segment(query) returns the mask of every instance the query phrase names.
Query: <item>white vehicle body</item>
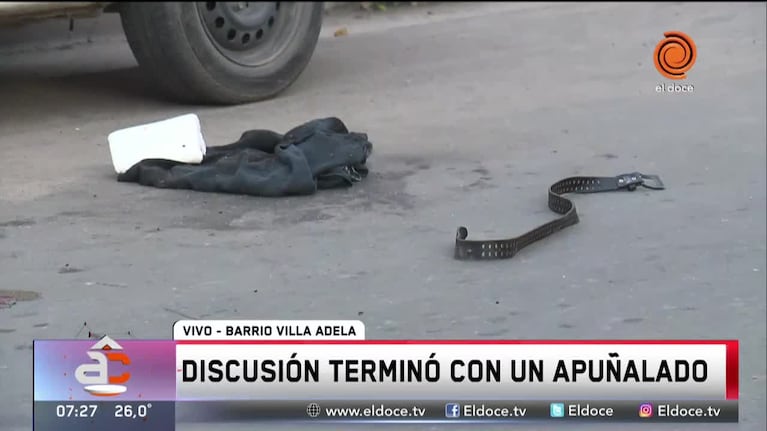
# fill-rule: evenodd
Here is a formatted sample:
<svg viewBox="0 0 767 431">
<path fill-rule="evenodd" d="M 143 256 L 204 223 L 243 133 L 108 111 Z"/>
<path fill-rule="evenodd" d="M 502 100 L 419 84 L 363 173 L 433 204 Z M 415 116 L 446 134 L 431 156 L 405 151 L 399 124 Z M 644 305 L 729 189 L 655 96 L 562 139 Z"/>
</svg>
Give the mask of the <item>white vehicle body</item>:
<svg viewBox="0 0 767 431">
<path fill-rule="evenodd" d="M 105 7 L 114 2 L 0 2 L 0 24 L 12 24 L 19 23 L 31 20 L 67 17 L 89 17 L 97 15 L 103 11 Z"/>
</svg>

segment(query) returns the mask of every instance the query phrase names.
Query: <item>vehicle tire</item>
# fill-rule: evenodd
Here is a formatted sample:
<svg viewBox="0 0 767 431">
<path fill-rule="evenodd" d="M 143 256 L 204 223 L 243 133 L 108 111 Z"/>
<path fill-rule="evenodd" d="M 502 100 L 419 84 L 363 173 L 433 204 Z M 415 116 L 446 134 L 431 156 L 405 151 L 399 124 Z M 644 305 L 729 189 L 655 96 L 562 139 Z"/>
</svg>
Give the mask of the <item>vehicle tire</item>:
<svg viewBox="0 0 767 431">
<path fill-rule="evenodd" d="M 228 105 L 258 101 L 273 97 L 289 87 L 305 69 L 316 47 L 322 22 L 323 4 L 318 2 L 126 2 L 120 4 L 121 19 L 128 42 L 140 66 L 161 91 L 179 102 Z"/>
</svg>

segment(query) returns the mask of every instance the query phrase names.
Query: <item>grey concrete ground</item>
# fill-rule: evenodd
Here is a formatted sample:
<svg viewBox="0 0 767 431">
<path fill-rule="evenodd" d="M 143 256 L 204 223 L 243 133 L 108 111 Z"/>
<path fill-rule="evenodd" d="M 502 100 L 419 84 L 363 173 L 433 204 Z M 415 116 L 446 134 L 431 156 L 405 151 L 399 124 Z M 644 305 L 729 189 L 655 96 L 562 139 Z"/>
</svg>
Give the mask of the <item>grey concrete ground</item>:
<svg viewBox="0 0 767 431">
<path fill-rule="evenodd" d="M 31 426 L 31 339 L 75 336 L 85 320 L 94 331 L 145 338 L 169 338 L 172 322 L 181 317 L 263 319 L 363 319 L 372 338 L 735 338 L 741 340 L 741 423 L 730 426 L 653 427 L 657 429 L 765 429 L 765 4 L 502 4 L 416 8 L 373 16 L 330 16 L 314 59 L 300 80 L 278 100 L 241 107 L 209 108 L 174 106 L 154 99 L 122 38 L 115 36 L 45 49 L 7 48 L 0 66 L 0 289 L 26 291 L 12 308 L 0 309 L 0 430 L 28 430 Z M 191 111 L 200 114 L 208 144 L 229 143 L 249 128 L 285 129 L 319 116 L 339 116 L 354 130 L 368 132 L 375 145 L 371 176 L 355 188 L 300 198 L 266 199 L 157 190 L 115 182 L 105 138 L 111 130 Z M 609 175 L 636 170 L 663 175 L 667 191 L 575 196 L 582 222 L 526 250 L 511 261 L 464 263 L 451 259 L 455 227 L 465 224 L 476 238 L 517 234 L 553 217 L 546 207 L 545 190 L 552 181 L 572 174 Z M 694 94 L 657 94 L 654 87 L 664 81 L 654 69 L 650 55 L 665 30 L 679 29 L 695 37 L 700 56 L 689 78 Z M 253 430 L 252 425 L 215 426 L 215 430 Z M 350 35 L 333 39 L 333 30 L 347 25 Z M 213 429 L 209 426 L 180 425 L 180 430 Z"/>
</svg>

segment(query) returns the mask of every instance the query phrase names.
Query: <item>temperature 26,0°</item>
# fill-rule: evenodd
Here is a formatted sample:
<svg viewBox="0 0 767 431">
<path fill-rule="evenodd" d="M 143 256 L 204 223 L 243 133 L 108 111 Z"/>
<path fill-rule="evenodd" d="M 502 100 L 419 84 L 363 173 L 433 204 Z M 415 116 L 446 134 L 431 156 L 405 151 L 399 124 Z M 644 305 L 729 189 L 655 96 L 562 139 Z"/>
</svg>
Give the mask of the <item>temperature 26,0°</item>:
<svg viewBox="0 0 767 431">
<path fill-rule="evenodd" d="M 153 404 L 149 403 L 143 403 L 139 404 L 118 404 L 114 406 L 114 417 L 119 418 L 126 418 L 131 419 L 142 418 L 146 418 L 151 410 Z"/>
</svg>

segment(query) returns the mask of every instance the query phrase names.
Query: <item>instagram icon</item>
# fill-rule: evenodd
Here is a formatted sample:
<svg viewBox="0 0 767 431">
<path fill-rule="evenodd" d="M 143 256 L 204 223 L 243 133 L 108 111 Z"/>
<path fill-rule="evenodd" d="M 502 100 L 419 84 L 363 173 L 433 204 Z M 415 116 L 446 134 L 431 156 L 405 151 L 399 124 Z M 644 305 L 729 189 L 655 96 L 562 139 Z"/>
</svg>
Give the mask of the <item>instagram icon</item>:
<svg viewBox="0 0 767 431">
<path fill-rule="evenodd" d="M 648 403 L 644 403 L 639 406 L 639 411 L 638 413 L 640 418 L 649 418 L 653 416 L 653 405 Z"/>
</svg>

